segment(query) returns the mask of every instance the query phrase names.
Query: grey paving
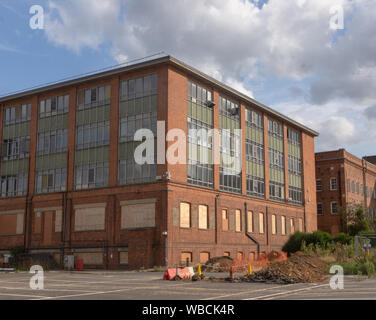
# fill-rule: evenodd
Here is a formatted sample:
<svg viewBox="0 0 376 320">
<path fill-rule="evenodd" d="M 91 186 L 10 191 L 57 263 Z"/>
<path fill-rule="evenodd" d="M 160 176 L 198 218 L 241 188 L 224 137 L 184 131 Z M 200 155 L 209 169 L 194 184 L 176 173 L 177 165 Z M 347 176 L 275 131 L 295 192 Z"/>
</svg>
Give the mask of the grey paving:
<svg viewBox="0 0 376 320">
<path fill-rule="evenodd" d="M 162 280 L 163 272 L 106 272 L 102 271 L 82 272 L 70 272 L 56 271 L 54 272 L 45 272 L 44 290 L 32 290 L 29 285 L 31 274 L 25 272 L 15 273 L 0 273 L 0 300 L 110 300 L 194 300 L 198 299 L 207 300 L 248 300 L 259 299 L 263 300 L 284 299 L 323 299 L 327 300 L 336 299 L 342 300 L 351 299 L 360 299 L 365 300 L 376 299 L 376 280 L 356 277 L 345 277 L 344 290 L 332 290 L 329 286 L 329 281 L 316 284 L 304 284 L 282 285 L 259 283 L 234 283 L 205 281 L 195 282 L 180 282 Z M 226 275 L 214 274 L 218 277 L 225 277 Z"/>
</svg>

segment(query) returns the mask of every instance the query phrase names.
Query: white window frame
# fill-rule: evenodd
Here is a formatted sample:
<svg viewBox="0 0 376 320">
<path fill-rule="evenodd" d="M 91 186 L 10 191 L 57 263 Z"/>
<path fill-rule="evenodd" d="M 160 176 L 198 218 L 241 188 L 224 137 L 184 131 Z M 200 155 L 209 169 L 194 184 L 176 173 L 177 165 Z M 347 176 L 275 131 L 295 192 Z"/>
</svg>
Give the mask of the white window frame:
<svg viewBox="0 0 376 320">
<path fill-rule="evenodd" d="M 330 203 L 330 210 L 332 215 L 338 215 L 338 205 L 337 201 L 333 201 L 331 202 Z M 334 213 L 333 210 L 333 205 L 335 202 L 336 206 L 337 212 Z"/>
<path fill-rule="evenodd" d="M 330 180 L 330 191 L 336 191 L 338 187 L 337 182 L 337 178 L 335 177 L 331 177 Z M 335 180 L 335 188 L 332 188 L 332 181 Z"/>
</svg>

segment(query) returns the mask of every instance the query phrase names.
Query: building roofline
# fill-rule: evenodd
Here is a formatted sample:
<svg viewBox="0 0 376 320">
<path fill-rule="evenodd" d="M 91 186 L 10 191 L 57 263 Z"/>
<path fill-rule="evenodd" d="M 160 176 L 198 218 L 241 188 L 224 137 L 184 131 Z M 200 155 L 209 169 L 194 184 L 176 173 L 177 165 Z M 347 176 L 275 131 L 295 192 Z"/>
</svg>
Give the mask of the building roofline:
<svg viewBox="0 0 376 320">
<path fill-rule="evenodd" d="M 21 90 L 6 96 L 0 97 L 0 103 L 4 103 L 8 101 L 22 98 L 44 92 L 66 87 L 79 84 L 83 82 L 96 80 L 127 72 L 133 71 L 166 63 L 182 69 L 189 72 L 205 81 L 212 83 L 224 90 L 246 102 L 255 105 L 263 111 L 287 122 L 308 133 L 313 136 L 319 136 L 318 132 L 309 128 L 271 108 L 236 90 L 189 65 L 169 55 L 165 55 L 165 56 L 141 62 L 135 63 L 122 67 L 112 69 L 88 75 L 59 82 L 54 82 L 48 85 L 44 85 L 23 91 Z"/>
</svg>

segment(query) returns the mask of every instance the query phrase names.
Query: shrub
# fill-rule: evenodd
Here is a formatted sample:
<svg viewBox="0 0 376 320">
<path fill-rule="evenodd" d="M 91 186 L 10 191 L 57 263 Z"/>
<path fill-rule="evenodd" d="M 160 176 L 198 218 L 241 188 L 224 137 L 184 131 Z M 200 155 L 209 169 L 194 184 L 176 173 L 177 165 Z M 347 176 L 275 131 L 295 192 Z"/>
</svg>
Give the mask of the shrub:
<svg viewBox="0 0 376 320">
<path fill-rule="evenodd" d="M 348 235 L 344 233 L 338 233 L 336 237 L 333 238 L 333 241 L 337 243 L 340 243 L 344 245 L 351 245 L 353 242 L 353 237 Z"/>
<path fill-rule="evenodd" d="M 304 248 L 306 250 L 314 250 L 318 248 L 326 249 L 332 241 L 332 237 L 329 233 L 320 231 L 316 231 L 312 233 L 304 233 L 299 231 L 291 235 L 289 239 L 285 244 L 282 249 L 285 252 L 289 254 L 296 252 Z"/>
</svg>

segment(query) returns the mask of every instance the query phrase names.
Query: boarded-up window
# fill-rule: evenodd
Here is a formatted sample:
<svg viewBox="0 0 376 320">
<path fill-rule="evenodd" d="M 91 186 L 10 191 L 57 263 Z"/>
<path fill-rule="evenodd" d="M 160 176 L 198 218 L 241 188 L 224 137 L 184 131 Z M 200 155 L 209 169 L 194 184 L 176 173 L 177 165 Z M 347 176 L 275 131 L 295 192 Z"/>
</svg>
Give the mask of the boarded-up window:
<svg viewBox="0 0 376 320">
<path fill-rule="evenodd" d="M 291 234 L 295 233 L 295 223 L 293 218 L 290 218 L 290 232 Z"/>
<path fill-rule="evenodd" d="M 250 252 L 249 255 L 249 261 L 254 261 L 255 259 L 255 252 Z"/>
<path fill-rule="evenodd" d="M 75 209 L 75 231 L 90 231 L 105 230 L 105 207 L 91 207 L 89 208 L 85 208 Z"/>
<path fill-rule="evenodd" d="M 247 214 L 247 231 L 250 233 L 254 231 L 253 228 L 253 213 L 252 211 L 248 211 Z"/>
<path fill-rule="evenodd" d="M 41 212 L 37 211 L 39 212 L 35 212 L 34 214 L 33 229 L 33 233 L 41 233 Z"/>
<path fill-rule="evenodd" d="M 55 232 L 61 232 L 62 230 L 62 211 L 60 210 L 56 210 L 55 213 Z"/>
<path fill-rule="evenodd" d="M 124 265 L 128 265 L 128 252 L 119 252 L 119 256 L 120 264 Z"/>
<path fill-rule="evenodd" d="M 272 234 L 276 234 L 277 230 L 276 232 L 276 216 L 274 215 L 272 215 Z"/>
<path fill-rule="evenodd" d="M 259 213 L 259 233 L 263 234 L 264 232 L 264 215 L 263 213 Z"/>
<path fill-rule="evenodd" d="M 243 260 L 243 252 L 238 252 L 237 255 L 237 259 L 241 261 Z"/>
<path fill-rule="evenodd" d="M 205 205 L 199 205 L 199 229 L 208 229 L 208 207 Z"/>
<path fill-rule="evenodd" d="M 210 255 L 209 252 L 200 252 L 200 263 L 205 263 L 210 259 Z"/>
<path fill-rule="evenodd" d="M 76 253 L 74 254 L 76 259 L 83 259 L 84 266 L 85 265 L 99 265 L 103 264 L 103 253 L 101 252 L 83 252 L 81 253 Z"/>
<path fill-rule="evenodd" d="M 12 235 L 16 234 L 17 226 L 17 215 L 13 214 L 9 214 L 5 215 L 0 215 L 0 235 Z"/>
<path fill-rule="evenodd" d="M 181 255 L 181 263 L 186 263 L 188 260 L 188 263 L 191 263 L 192 261 L 192 253 L 190 252 L 182 252 Z"/>
<path fill-rule="evenodd" d="M 303 229 L 303 221 L 300 217 L 298 220 L 299 231 L 301 232 L 305 231 Z"/>
<path fill-rule="evenodd" d="M 235 230 L 236 232 L 240 232 L 241 230 L 241 212 L 240 210 L 236 210 L 235 213 Z"/>
<path fill-rule="evenodd" d="M 230 256 L 230 252 L 224 252 L 223 256 L 231 257 Z"/>
<path fill-rule="evenodd" d="M 155 203 L 141 203 L 137 204 L 123 205 L 121 208 L 121 229 L 144 228 L 155 227 Z"/>
<path fill-rule="evenodd" d="M 180 227 L 185 228 L 190 228 L 191 224 L 190 211 L 190 205 L 191 204 L 182 202 L 181 204 L 180 202 Z"/>
<path fill-rule="evenodd" d="M 224 231 L 228 231 L 229 225 L 229 220 L 228 213 L 226 209 L 223 209 L 222 212 L 222 230 Z"/>
<path fill-rule="evenodd" d="M 285 216 L 281 216 L 281 231 L 282 235 L 285 235 L 286 233 L 286 218 Z"/>
</svg>

